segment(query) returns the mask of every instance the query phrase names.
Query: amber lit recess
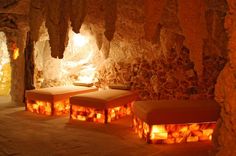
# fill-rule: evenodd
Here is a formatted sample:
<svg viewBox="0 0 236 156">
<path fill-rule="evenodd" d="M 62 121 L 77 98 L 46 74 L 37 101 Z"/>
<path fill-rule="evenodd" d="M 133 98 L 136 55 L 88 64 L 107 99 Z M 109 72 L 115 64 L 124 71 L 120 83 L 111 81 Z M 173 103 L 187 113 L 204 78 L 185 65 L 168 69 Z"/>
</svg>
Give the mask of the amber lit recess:
<svg viewBox="0 0 236 156">
<path fill-rule="evenodd" d="M 108 110 L 100 110 L 92 108 L 85 107 L 74 105 L 72 105 L 71 111 L 71 118 L 75 120 L 85 121 L 89 121 L 101 123 L 111 122 L 113 120 L 118 119 L 127 115 L 130 115 L 131 113 L 131 109 L 130 104 L 122 106 L 106 109 Z"/>
<path fill-rule="evenodd" d="M 135 117 L 133 119 L 133 128 L 140 138 L 144 138 L 148 143 L 162 143 L 171 144 L 175 143 L 194 142 L 205 141 L 209 141 L 212 139 L 213 129 L 215 128 L 215 124 L 214 122 L 206 123 L 197 123 L 177 124 L 149 125 L 146 123 Z"/>
</svg>

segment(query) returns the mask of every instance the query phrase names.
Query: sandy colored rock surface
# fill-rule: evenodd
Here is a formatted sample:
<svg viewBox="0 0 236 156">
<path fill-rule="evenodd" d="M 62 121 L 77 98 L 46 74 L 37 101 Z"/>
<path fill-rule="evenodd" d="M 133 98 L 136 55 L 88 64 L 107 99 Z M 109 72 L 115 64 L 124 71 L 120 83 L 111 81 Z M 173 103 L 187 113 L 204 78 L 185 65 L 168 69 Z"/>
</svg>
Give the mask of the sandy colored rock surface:
<svg viewBox="0 0 236 156">
<path fill-rule="evenodd" d="M 69 122 L 68 117 L 48 117 L 36 115 L 29 112 L 25 112 L 23 107 L 15 107 L 9 102 L 9 98 L 5 97 L 0 97 L 0 156 L 14 155 L 15 156 L 60 156 L 83 155 L 131 155 L 135 156 L 142 155 L 175 156 L 210 156 L 211 145 L 208 143 L 194 143 L 170 145 L 147 145 L 144 141 L 139 139 L 132 131 L 130 126 L 131 122 L 131 118 L 129 117 L 118 120 L 110 124 L 105 125 L 86 122 Z"/>
</svg>

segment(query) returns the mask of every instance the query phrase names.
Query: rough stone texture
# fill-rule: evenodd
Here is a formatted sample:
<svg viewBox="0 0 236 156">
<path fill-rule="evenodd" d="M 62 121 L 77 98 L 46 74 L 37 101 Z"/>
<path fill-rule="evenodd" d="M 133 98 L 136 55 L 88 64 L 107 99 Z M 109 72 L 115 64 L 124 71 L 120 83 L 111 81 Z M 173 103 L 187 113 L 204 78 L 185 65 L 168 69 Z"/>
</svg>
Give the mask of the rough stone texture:
<svg viewBox="0 0 236 156">
<path fill-rule="evenodd" d="M 29 10 L 30 0 L 1 0 L 0 3 L 0 12 L 2 13 L 6 13 L 20 15 L 24 15 L 28 14 Z"/>
<path fill-rule="evenodd" d="M 226 44 L 227 40 L 225 30 L 223 29 L 224 17 L 226 10 L 226 4 L 221 1 L 209 1 L 203 6 L 206 7 L 203 11 L 211 12 L 207 16 L 211 23 L 205 28 L 201 28 L 204 30 L 198 30 L 204 32 L 205 38 L 195 32 L 198 38 L 197 40 L 201 46 L 201 53 L 197 50 L 194 52 L 187 44 L 187 50 L 184 46 L 183 41 L 189 36 L 183 36 L 181 30 L 178 10 L 181 6 L 178 6 L 179 1 L 171 0 L 166 1 L 160 20 L 160 25 L 161 25 L 158 44 L 151 44 L 142 37 L 148 34 L 142 30 L 148 26 L 143 26 L 145 22 L 151 22 L 152 19 L 146 19 L 147 14 L 152 14 L 150 13 L 144 12 L 143 1 L 134 1 L 131 6 L 131 1 L 119 1 L 116 28 L 116 33 L 110 45 L 111 49 L 109 55 L 108 60 L 104 61 L 98 68 L 98 75 L 99 83 L 96 85 L 103 87 L 113 83 L 132 84 L 133 89 L 137 89 L 141 91 L 141 99 L 155 99 L 188 98 L 213 98 L 216 79 L 220 71 L 223 67 L 226 61 Z M 200 62 L 196 62 L 202 67 L 201 75 L 195 72 L 196 61 L 192 62 L 191 55 L 202 57 Z M 174 85 L 169 88 L 165 86 L 167 80 L 171 77 L 175 77 L 177 75 L 181 76 L 169 81 L 173 81 Z M 180 73 L 182 72 L 191 75 L 192 73 L 192 80 Z M 154 25 L 149 28 L 153 30 L 149 35 L 154 33 Z M 190 53 L 183 57 L 184 50 Z M 139 71 L 135 71 L 134 66 L 138 66 Z M 126 10 L 130 10 L 131 11 L 124 14 L 122 13 Z M 175 60 L 173 62 L 169 62 L 170 57 Z M 171 70 L 165 67 L 171 66 Z M 207 33 L 204 31 L 209 31 L 209 37 Z M 142 62 L 147 62 L 144 66 Z M 193 13 L 192 12 L 193 16 L 198 16 Z M 203 19 L 197 20 L 203 22 Z M 206 44 L 202 44 L 204 40 Z M 93 15 L 88 14 L 89 17 Z M 184 28 L 189 28 L 190 26 Z M 217 33 L 219 31 L 222 33 Z"/>
<path fill-rule="evenodd" d="M 185 48 L 183 48 L 178 58 L 176 51 L 172 50 L 172 54 L 168 56 L 167 60 L 162 58 L 157 59 L 153 59 L 136 58 L 131 62 L 116 62 L 111 60 L 100 69 L 98 75 L 102 79 L 99 79 L 98 86 L 102 87 L 106 86 L 110 84 L 130 84 L 132 89 L 139 91 L 139 95 L 141 100 L 145 100 L 156 99 L 156 100 L 163 99 L 182 99 L 195 98 L 193 95 L 198 93 L 197 78 L 196 73 L 193 68 L 193 64 L 189 58 L 189 51 Z"/>
<path fill-rule="evenodd" d="M 144 27 L 145 31 L 145 36 L 147 40 L 152 42 L 155 43 L 160 40 L 159 39 L 158 37 L 160 33 L 161 24 L 160 26 L 161 17 L 163 13 L 164 8 L 166 1 L 167 0 L 158 0 L 160 1 L 152 0 L 147 0 L 145 4 L 145 23 Z"/>
<path fill-rule="evenodd" d="M 225 27 L 228 31 L 229 39 L 228 47 L 229 51 L 229 60 L 220 74 L 217 80 L 216 88 L 215 93 L 215 99 L 220 103 L 221 107 L 221 117 L 218 121 L 218 125 L 215 131 L 214 143 L 215 143 L 217 154 L 215 155 L 222 156 L 231 156 L 236 155 L 236 99 L 236 91 L 235 87 L 236 81 L 236 43 L 235 45 L 236 37 L 236 21 L 235 23 L 236 15 L 236 1 L 232 0 L 228 0 L 229 9 L 227 15 L 225 19 Z"/>
<path fill-rule="evenodd" d="M 208 55 L 223 56 L 227 56 L 227 51 L 224 49 L 227 49 L 228 38 L 224 26 L 224 20 L 226 15 L 227 9 L 227 4 L 226 0 L 208 0 L 207 3 L 207 10 L 205 15 L 206 17 L 207 27 L 208 35 L 205 41 L 204 50 L 204 55 Z M 203 60 L 204 62 L 204 57 Z"/>
<path fill-rule="evenodd" d="M 87 0 L 87 14 L 82 25 L 89 29 L 81 31 L 84 33 L 88 30 L 92 37 L 88 45 L 96 45 L 92 47 L 93 51 L 92 58 L 86 64 L 93 64 L 97 69 L 98 86 L 105 87 L 111 83 L 125 83 L 132 84 L 133 89 L 142 90 L 142 84 L 144 87 L 142 93 L 142 99 L 199 98 L 213 98 L 214 86 L 219 72 L 223 67 L 226 61 L 226 48 L 227 38 L 223 26 L 223 21 L 227 7 L 223 0 L 218 1 L 210 0 L 206 1 L 207 3 L 200 2 L 195 6 L 189 4 L 193 9 L 183 7 L 182 1 L 174 0 L 164 0 L 159 7 L 157 4 L 150 5 L 151 1 L 136 0 L 121 0 L 117 2 L 117 18 L 115 22 L 115 34 L 110 42 L 102 32 L 106 31 L 106 25 L 104 19 L 105 10 L 104 1 L 100 0 L 97 1 Z M 66 84 L 65 82 L 71 82 L 78 77 L 78 71 L 83 68 L 76 67 L 74 70 L 68 69 L 71 71 L 77 71 L 70 75 L 71 79 L 66 77 L 60 72 L 53 74 L 49 74 L 55 71 L 62 71 L 62 66 L 59 60 L 53 60 L 47 56 L 43 66 L 46 71 L 43 71 L 42 68 L 38 69 L 38 78 L 44 75 L 45 81 L 42 86 L 51 86 L 55 85 Z M 191 32 L 193 25 L 185 20 L 180 20 L 180 17 L 188 19 L 196 17 L 197 13 L 201 14 L 201 19 L 196 19 L 194 23 L 202 22 L 205 26 L 198 30 Z M 181 75 L 177 69 L 189 75 L 194 75 L 190 80 L 188 76 L 178 77 L 171 81 L 176 84 L 168 88 L 165 82 L 169 81 L 169 77 L 175 77 L 175 75 Z M 200 51 L 192 50 L 191 46 L 183 44 L 188 40 L 190 34 L 191 42 L 197 41 L 198 48 L 201 44 Z M 191 12 L 196 10 L 196 6 L 202 6 L 203 4 L 204 8 L 188 15 L 187 11 Z M 137 73 L 128 68 L 135 65 L 140 67 Z M 206 14 L 208 21 L 207 27 L 202 16 Z M 195 72 L 196 66 L 200 67 L 201 74 Z M 193 60 L 191 56 L 199 57 L 200 61 Z M 142 62 L 147 62 L 148 67 L 142 67 Z M 50 47 L 43 50 L 50 54 Z M 91 47 L 83 47 L 87 51 Z M 192 32 L 195 36 L 195 40 L 191 35 Z M 152 73 L 146 78 L 147 73 Z M 110 19 L 115 20 L 114 15 Z M 53 71 L 47 69 L 59 69 Z M 164 69 L 164 75 L 160 74 Z M 170 66 L 174 69 L 165 68 Z M 157 10 L 147 10 L 147 8 Z M 152 19 L 152 14 L 156 15 Z M 154 45 L 154 40 L 158 41 Z M 179 11 L 180 7 L 184 10 Z M 63 54 L 67 55 L 68 51 Z M 186 32 L 190 33 L 187 36 Z M 172 62 L 167 62 L 172 59 Z M 161 78 L 163 81 L 159 82 Z M 177 66 L 170 65 L 174 64 Z"/>
<path fill-rule="evenodd" d="M 205 38 L 207 37 L 206 22 L 205 16 L 206 8 L 207 7 L 205 1 L 187 0 L 189 1 L 182 0 L 178 0 L 179 9 L 178 10 L 179 18 L 183 32 L 183 33 L 186 38 L 185 39 L 186 46 L 191 50 L 191 58 L 194 62 L 195 66 L 195 70 L 196 70 L 199 76 L 203 75 L 202 74 L 203 66 L 202 59 L 203 61 L 203 43 Z"/>
<path fill-rule="evenodd" d="M 21 75 L 24 75 L 25 62 L 24 61 L 24 50 L 26 38 L 26 33 L 24 30 L 23 32 L 11 33 L 13 32 L 7 33 L 6 32 L 7 40 L 8 50 L 10 54 L 11 61 L 12 75 L 11 86 L 11 90 L 10 94 L 12 98 L 12 101 L 17 105 L 23 105 L 24 99 L 24 76 Z M 19 57 L 15 60 L 13 60 L 13 53 L 14 49 L 13 48 L 15 44 L 19 49 L 19 53 L 20 53 Z"/>
<path fill-rule="evenodd" d="M 203 50 L 203 73 L 199 80 L 199 85 L 202 91 L 200 92 L 206 93 L 209 95 L 213 96 L 215 86 L 217 77 L 218 77 L 219 73 L 223 68 L 227 60 L 227 44 L 228 40 L 226 32 L 224 28 L 224 18 L 226 14 L 227 8 L 227 2 L 224 0 L 217 0 L 219 1 L 212 0 L 208 0 L 207 3 L 208 8 L 206 14 L 207 24 L 208 36 L 205 40 Z"/>
<path fill-rule="evenodd" d="M 224 65 L 226 58 L 226 46 L 227 40 L 223 26 L 223 19 L 225 15 L 226 7 L 224 0 L 217 0 L 198 1 L 187 1 L 189 7 L 186 7 L 182 0 L 166 0 L 161 1 L 159 7 L 157 3 L 150 5 L 152 1 L 136 0 L 119 0 L 112 8 L 117 8 L 112 10 L 107 9 L 109 5 L 104 5 L 104 0 L 87 0 L 87 14 L 85 18 L 84 10 L 77 10 L 82 13 L 78 18 L 80 22 L 78 26 L 83 22 L 83 26 L 88 27 L 88 31 L 91 36 L 90 47 L 86 47 L 82 50 L 87 51 L 92 48 L 93 53 L 87 64 L 93 64 L 98 69 L 98 77 L 99 81 L 97 85 L 104 87 L 110 83 L 128 83 L 133 85 L 133 89 L 141 90 L 143 84 L 145 86 L 142 95 L 142 99 L 185 98 L 212 98 L 214 89 L 214 85 L 217 75 Z M 67 45 L 67 33 L 69 29 L 68 22 L 70 14 L 69 9 L 71 5 L 71 1 L 53 1 L 42 3 L 39 1 L 32 1 L 31 6 L 32 15 L 29 20 L 36 19 L 32 17 L 40 15 L 40 20 L 31 22 L 30 26 L 35 42 L 38 37 L 37 32 L 44 14 L 46 14 L 46 25 L 49 31 L 51 51 L 47 42 L 41 44 L 47 43 L 46 49 L 43 49 L 46 60 L 38 71 L 38 78 L 44 76 L 49 77 L 43 86 L 61 85 L 61 82 L 71 82 L 79 75 L 71 74 L 71 78 L 63 76 L 61 72 L 54 74 L 48 74 L 51 68 L 62 66 L 60 60 L 49 58 L 50 52 L 55 57 L 62 58 Z M 0 8 L 2 12 L 0 20 L 0 27 L 11 29 L 17 30 L 28 26 L 24 25 L 26 19 L 25 14 L 29 9 L 29 5 L 25 0 L 21 0 L 15 4 L 6 8 Z M 192 75 L 192 81 L 188 76 L 180 77 L 173 80 L 174 75 L 181 75 L 168 61 L 177 64 L 181 72 L 186 72 L 186 75 Z M 194 25 L 183 20 L 195 17 L 198 12 L 200 18 L 194 20 Z M 73 70 L 69 69 L 70 73 L 80 71 L 85 64 L 78 66 Z M 24 5 L 24 9 L 18 12 L 12 8 L 19 8 L 16 4 L 20 5 Z M 137 66 L 140 71 L 136 73 L 127 67 L 131 67 L 134 70 L 133 66 Z M 25 38 L 24 30 L 20 33 L 9 36 L 14 36 L 17 41 L 17 36 L 22 33 Z M 103 33 L 107 31 L 109 27 L 109 37 Z M 192 30 L 201 23 L 201 28 Z M 49 39 L 47 35 L 42 35 L 45 37 L 44 41 Z M 14 13 L 6 14 L 9 9 Z M 47 69 L 47 72 L 42 73 L 43 68 Z M 207 20 L 207 24 L 205 24 L 204 14 Z M 162 75 L 161 71 L 165 69 L 165 73 Z M 196 44 L 184 44 L 190 42 Z M 160 84 L 166 86 L 161 88 Z M 79 2 L 84 4 L 84 0 Z M 142 81 L 141 85 L 137 81 Z"/>
</svg>

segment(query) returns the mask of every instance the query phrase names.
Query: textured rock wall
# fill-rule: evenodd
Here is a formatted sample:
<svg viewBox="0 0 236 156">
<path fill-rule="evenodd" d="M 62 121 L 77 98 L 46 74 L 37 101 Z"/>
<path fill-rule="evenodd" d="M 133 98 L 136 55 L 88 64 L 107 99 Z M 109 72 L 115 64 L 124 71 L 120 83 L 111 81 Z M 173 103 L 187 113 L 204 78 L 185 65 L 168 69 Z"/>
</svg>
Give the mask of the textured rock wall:
<svg viewBox="0 0 236 156">
<path fill-rule="evenodd" d="M 222 69 L 226 61 L 226 49 L 227 37 L 224 28 L 224 17 L 226 13 L 227 5 L 224 0 L 216 1 L 210 0 L 206 2 L 202 1 L 197 4 L 193 1 L 188 3 L 187 8 L 182 1 L 172 0 L 161 1 L 159 5 L 151 1 L 132 1 L 120 0 L 117 4 L 117 13 L 116 30 L 113 40 L 110 42 L 108 56 L 98 67 L 98 73 L 99 81 L 97 86 L 104 87 L 112 83 L 131 84 L 133 89 L 140 90 L 141 94 L 140 99 L 146 99 L 197 98 L 213 98 L 216 79 L 219 73 Z M 95 8 L 90 7 L 85 21 L 89 23 L 89 19 L 96 17 L 93 13 Z M 102 23 L 93 22 L 91 25 L 97 30 L 102 31 Z M 101 37 L 96 40 L 104 46 L 107 42 Z M 191 19 L 195 19 L 193 23 L 187 23 Z M 96 6 L 103 6 L 98 1 Z M 151 11 L 147 9 L 155 9 Z M 100 50 L 104 53 L 103 49 Z M 152 16 L 154 14 L 157 16 Z"/>
<path fill-rule="evenodd" d="M 94 64 L 97 69 L 97 77 L 99 81 L 95 84 L 100 87 L 105 87 L 112 83 L 131 84 L 133 89 L 140 90 L 141 99 L 202 98 L 213 98 L 214 88 L 217 76 L 223 67 L 226 61 L 226 49 L 227 37 L 223 26 L 227 5 L 224 0 L 211 0 L 198 2 L 190 1 L 186 4 L 181 0 L 164 0 L 159 2 L 150 0 L 146 1 L 142 0 L 118 0 L 113 7 L 114 9 L 110 10 L 108 2 L 101 0 L 86 0 L 86 7 L 87 5 L 83 26 L 87 28 L 93 39 L 90 45 L 97 44 L 93 48 L 93 61 L 87 62 Z M 48 77 L 49 86 L 54 85 L 60 85 L 62 82 L 70 80 L 64 78 L 58 71 L 54 79 Z M 55 68 L 58 63 L 54 64 L 52 59 L 47 60 Z M 50 47 L 43 50 L 50 53 Z M 80 16 L 84 18 L 83 9 Z M 114 10 L 113 14 L 108 13 Z M 48 69 L 49 65 L 44 65 Z M 64 80 L 54 80 L 60 78 Z M 57 66 L 59 70 L 61 65 Z M 44 75 L 51 72 L 45 72 Z M 84 5 L 83 1 L 79 1 Z M 193 20 L 195 22 L 188 22 Z"/>
<path fill-rule="evenodd" d="M 207 36 L 205 13 L 207 8 L 205 1 L 188 0 L 188 1 L 183 0 L 179 0 L 179 8 L 178 12 L 182 30 L 185 37 L 185 43 L 188 48 L 191 49 L 191 58 L 195 63 L 195 68 L 198 73 L 199 77 L 200 76 L 202 75 L 203 65 L 202 61 L 203 59 L 203 46 L 204 40 Z"/>
<path fill-rule="evenodd" d="M 228 31 L 229 41 L 228 45 L 229 55 L 229 60 L 220 74 L 217 81 L 215 92 L 215 99 L 220 103 L 221 107 L 221 116 L 218 121 L 218 125 L 215 131 L 214 142 L 216 146 L 216 151 L 218 156 L 232 156 L 236 155 L 236 91 L 235 87 L 236 81 L 236 29 L 236 1 L 232 0 L 228 0 L 229 9 L 227 15 L 225 19 L 225 27 Z"/>
<path fill-rule="evenodd" d="M 228 54 L 227 47 L 228 39 L 225 28 L 224 27 L 224 19 L 226 15 L 227 7 L 227 2 L 224 0 L 208 0 L 207 3 L 207 7 L 205 15 L 207 24 L 207 30 L 208 34 L 207 38 L 204 39 L 202 59 L 203 67 L 202 71 L 203 73 L 201 77 L 199 77 L 199 86 L 200 92 L 205 93 L 212 96 L 214 95 L 214 85 L 216 84 L 216 80 L 219 74 L 219 73 L 223 68 L 227 60 L 227 52 Z"/>
<path fill-rule="evenodd" d="M 80 26 L 82 22 L 88 27 L 94 37 L 96 44 L 94 58 L 93 62 L 98 69 L 97 76 L 99 80 L 97 85 L 103 87 L 111 83 L 127 83 L 131 84 L 133 89 L 141 90 L 143 99 L 154 98 L 152 99 L 175 98 L 212 98 L 216 78 L 226 61 L 226 46 L 227 40 L 223 26 L 223 21 L 226 10 L 226 5 L 225 0 L 190 1 L 186 4 L 181 0 L 163 0 L 158 3 L 151 0 L 146 1 L 142 0 L 120 0 L 113 3 L 101 0 L 60 1 L 56 0 L 49 4 L 47 1 L 34 1 L 18 0 L 17 5 L 7 6 L 10 1 L 4 1 L 4 7 L 0 11 L 5 13 L 1 17 L 0 27 L 6 27 L 17 30 L 28 26 L 24 26 L 25 20 L 25 15 L 29 10 L 29 4 L 31 5 L 29 20 L 33 40 L 36 41 L 39 37 L 39 28 L 44 18 L 49 32 L 50 43 L 52 56 L 61 58 L 68 42 L 67 41 L 67 36 L 69 25 L 68 21 L 70 18 L 72 27 L 76 32 L 80 31 Z M 22 42 L 24 39 L 25 31 L 20 31 L 15 37 L 22 33 Z M 175 76 L 183 72 L 188 74 L 182 76 Z M 56 34 L 56 29 L 60 30 L 61 35 Z M 190 19 L 195 21 L 190 23 L 186 19 Z M 75 10 L 75 6 L 80 6 L 78 10 Z M 75 25 L 75 21 L 78 21 L 78 25 Z M 12 22 L 17 19 L 18 23 Z M 41 18 L 36 20 L 36 16 Z M 21 9 L 17 8 L 21 5 Z"/>
</svg>

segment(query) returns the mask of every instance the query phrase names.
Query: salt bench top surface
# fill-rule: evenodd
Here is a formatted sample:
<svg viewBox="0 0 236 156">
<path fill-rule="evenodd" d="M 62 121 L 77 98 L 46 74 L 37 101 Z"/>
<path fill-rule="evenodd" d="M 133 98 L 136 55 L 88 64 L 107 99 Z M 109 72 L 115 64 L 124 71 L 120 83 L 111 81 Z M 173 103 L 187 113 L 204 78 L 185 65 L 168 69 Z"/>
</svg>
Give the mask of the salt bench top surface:
<svg viewBox="0 0 236 156">
<path fill-rule="evenodd" d="M 61 86 L 59 87 L 41 88 L 42 89 L 27 90 L 26 93 L 26 98 L 37 100 L 44 100 L 48 101 L 53 100 L 58 100 L 66 98 L 68 98 L 73 95 L 83 93 L 95 91 L 98 89 L 94 87 L 72 86 Z"/>
<path fill-rule="evenodd" d="M 77 105 L 85 107 L 89 107 L 98 109 L 102 109 L 111 108 L 119 106 L 124 105 L 135 100 L 137 96 L 138 95 L 134 92 L 126 90 L 108 89 L 109 90 L 104 90 L 93 92 L 82 94 L 76 95 L 71 97 L 70 99 L 70 103 L 73 105 Z"/>
<path fill-rule="evenodd" d="M 219 118 L 220 108 L 218 104 L 215 100 L 160 100 L 158 101 L 136 101 L 133 106 L 133 110 L 134 114 L 135 115 L 142 120 L 151 125 L 158 124 L 166 124 L 189 123 L 210 122 L 215 121 Z"/>
</svg>

